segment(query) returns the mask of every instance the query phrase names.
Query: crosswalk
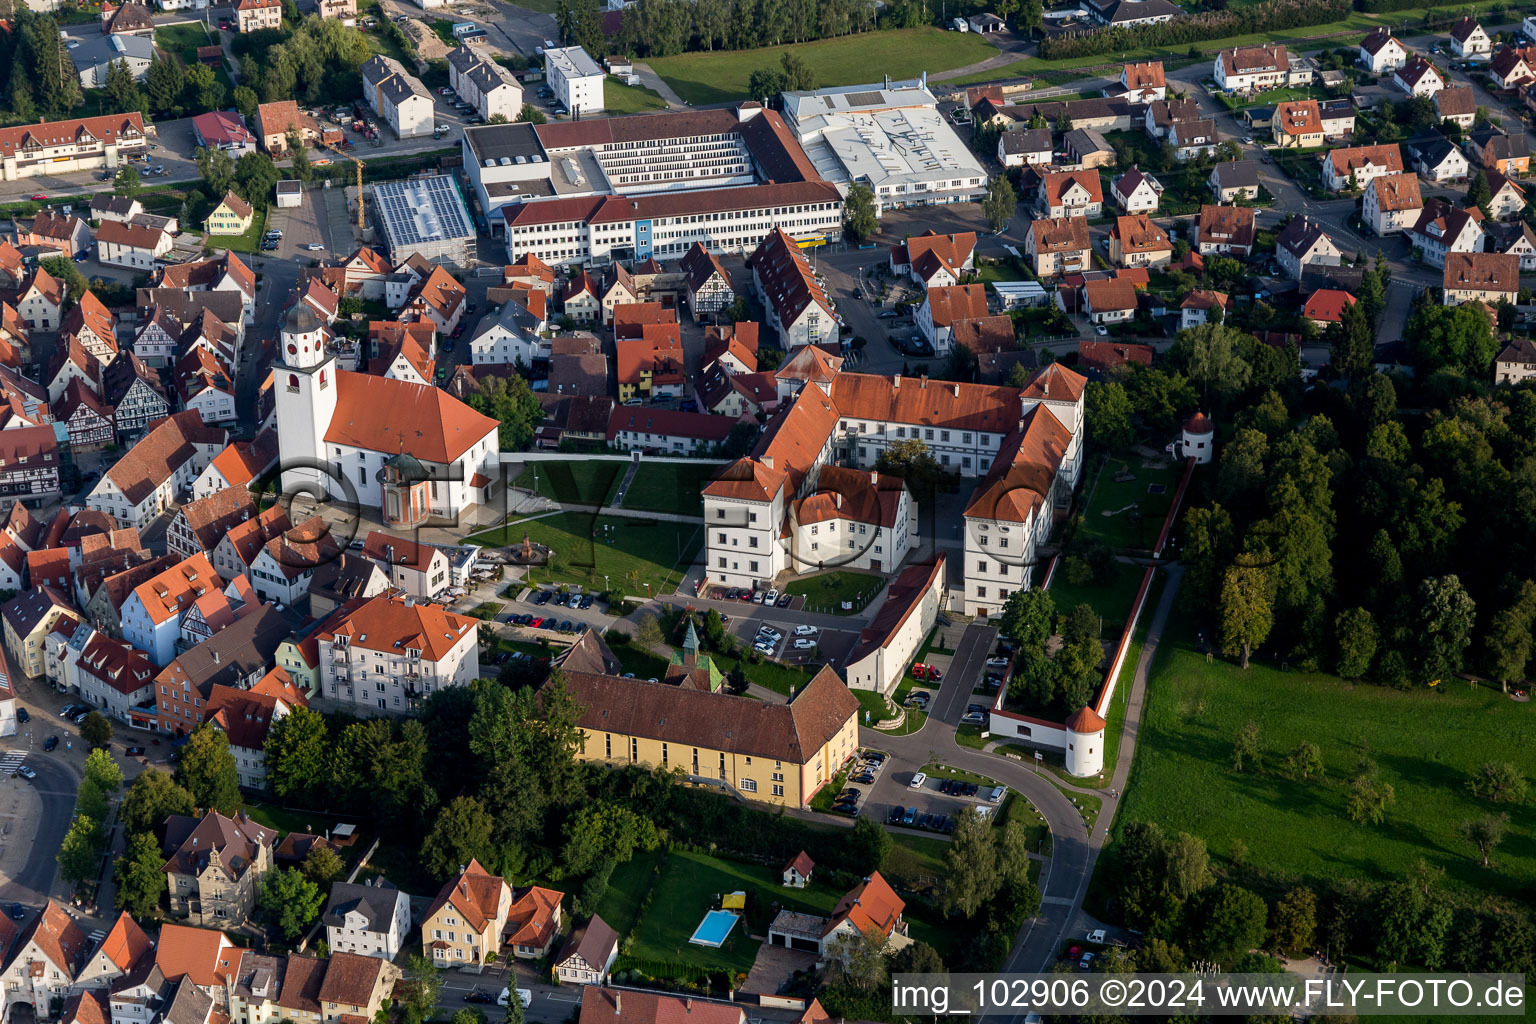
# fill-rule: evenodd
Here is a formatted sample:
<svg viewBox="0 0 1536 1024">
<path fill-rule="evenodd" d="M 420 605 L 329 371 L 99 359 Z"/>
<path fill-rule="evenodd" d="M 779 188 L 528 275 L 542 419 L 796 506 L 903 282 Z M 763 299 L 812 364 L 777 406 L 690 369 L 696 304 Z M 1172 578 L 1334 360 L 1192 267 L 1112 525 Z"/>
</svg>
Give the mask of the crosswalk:
<svg viewBox="0 0 1536 1024">
<path fill-rule="evenodd" d="M 26 753 L 22 751 L 9 750 L 0 755 L 0 773 L 14 776 L 25 760 Z"/>
</svg>

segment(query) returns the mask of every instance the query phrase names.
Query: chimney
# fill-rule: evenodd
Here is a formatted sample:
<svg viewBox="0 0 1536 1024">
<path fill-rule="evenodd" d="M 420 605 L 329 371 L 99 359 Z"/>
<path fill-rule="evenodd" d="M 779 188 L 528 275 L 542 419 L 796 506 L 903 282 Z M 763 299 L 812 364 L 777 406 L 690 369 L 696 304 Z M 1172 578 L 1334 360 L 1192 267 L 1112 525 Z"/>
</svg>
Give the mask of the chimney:
<svg viewBox="0 0 1536 1024">
<path fill-rule="evenodd" d="M 927 378 L 928 380 L 926 373 L 920 376 L 920 389 L 926 390 Z"/>
<path fill-rule="evenodd" d="M 892 379 L 892 386 L 893 392 L 899 390 L 901 378 L 900 374 L 895 374 Z"/>
<path fill-rule="evenodd" d="M 615 989 L 614 994 L 615 1017 L 621 1015 L 622 1010 L 621 1001 L 621 992 Z"/>
<path fill-rule="evenodd" d="M 834 499 L 835 507 L 840 510 L 842 507 L 843 495 L 839 492 L 834 492 Z"/>
<path fill-rule="evenodd" d="M 769 455 L 764 455 L 759 457 L 759 461 L 768 468 L 773 469 L 774 467 L 774 463 L 773 456 Z"/>
<path fill-rule="evenodd" d="M 689 997 L 684 999 L 685 1012 L 691 1013 L 692 1003 L 691 997 Z"/>
<path fill-rule="evenodd" d="M 870 470 L 870 482 L 872 486 L 877 486 L 879 482 L 879 473 L 875 470 Z"/>
<path fill-rule="evenodd" d="M 959 383 L 952 383 L 952 391 L 955 397 L 959 397 L 960 392 Z"/>
</svg>

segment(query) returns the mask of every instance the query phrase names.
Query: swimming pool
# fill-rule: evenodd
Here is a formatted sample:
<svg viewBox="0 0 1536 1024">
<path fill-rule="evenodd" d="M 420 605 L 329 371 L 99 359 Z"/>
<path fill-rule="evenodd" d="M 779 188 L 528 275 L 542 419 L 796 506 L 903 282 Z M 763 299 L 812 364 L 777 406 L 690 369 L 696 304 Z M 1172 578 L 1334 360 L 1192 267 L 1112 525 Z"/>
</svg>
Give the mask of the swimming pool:
<svg viewBox="0 0 1536 1024">
<path fill-rule="evenodd" d="M 690 939 L 690 943 L 717 948 L 721 946 L 738 920 L 738 915 L 729 911 L 713 910 L 705 915 Z"/>
</svg>

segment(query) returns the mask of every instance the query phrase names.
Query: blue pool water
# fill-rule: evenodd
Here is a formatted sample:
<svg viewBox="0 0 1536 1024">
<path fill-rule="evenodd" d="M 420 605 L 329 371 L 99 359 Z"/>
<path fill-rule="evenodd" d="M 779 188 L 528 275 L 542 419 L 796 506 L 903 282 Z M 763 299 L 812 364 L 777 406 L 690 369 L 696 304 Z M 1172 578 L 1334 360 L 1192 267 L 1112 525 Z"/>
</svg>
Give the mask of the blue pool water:
<svg viewBox="0 0 1536 1024">
<path fill-rule="evenodd" d="M 728 911 L 712 910 L 703 918 L 690 939 L 691 943 L 717 948 L 721 946 L 738 920 L 738 915 Z"/>
</svg>

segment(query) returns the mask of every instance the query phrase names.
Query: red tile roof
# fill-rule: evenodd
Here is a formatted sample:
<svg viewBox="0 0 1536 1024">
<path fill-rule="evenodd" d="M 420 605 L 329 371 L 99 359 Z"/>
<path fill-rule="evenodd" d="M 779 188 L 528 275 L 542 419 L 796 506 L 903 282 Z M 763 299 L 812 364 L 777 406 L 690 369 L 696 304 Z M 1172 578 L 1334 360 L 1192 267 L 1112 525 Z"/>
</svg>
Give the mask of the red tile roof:
<svg viewBox="0 0 1536 1024">
<path fill-rule="evenodd" d="M 900 922 L 905 905 L 877 870 L 842 897 L 834 909 L 827 931 L 846 920 L 862 933 L 872 928 L 888 938 Z"/>
<path fill-rule="evenodd" d="M 1335 289 L 1319 289 L 1309 296 L 1303 308 L 1303 316 L 1308 319 L 1329 322 L 1338 322 L 1342 320 L 1344 310 L 1357 299 L 1350 293 Z"/>
<path fill-rule="evenodd" d="M 514 901 L 508 915 L 505 931 L 506 942 L 513 945 L 542 948 L 551 940 L 557 927 L 556 915 L 564 893 L 534 885 Z"/>
<path fill-rule="evenodd" d="M 798 320 L 805 309 L 813 304 L 821 305 L 829 318 L 833 315 L 831 304 L 798 245 L 781 228 L 775 227 L 751 255 L 750 262 L 756 275 L 762 283 L 766 299 L 772 306 L 783 324 L 788 325 Z"/>
<path fill-rule="evenodd" d="M 347 371 L 336 372 L 337 404 L 325 438 L 326 442 L 393 454 L 402 450 L 426 462 L 451 463 L 489 435 L 494 450 L 499 424 L 435 387 Z"/>
<path fill-rule="evenodd" d="M 367 600 L 343 620 L 319 635 L 321 639 L 334 639 L 339 636 L 345 637 L 349 647 L 393 653 L 401 650 L 412 649 L 421 651 L 425 658 L 435 661 L 442 658 L 467 635 L 476 635 L 478 620 L 448 612 L 439 605 L 410 599 L 385 592 Z"/>
<path fill-rule="evenodd" d="M 443 886 L 426 915 L 429 919 L 445 906 L 450 905 L 461 914 L 469 925 L 477 931 L 483 931 L 497 916 L 503 891 L 507 889 L 507 884 L 501 877 L 492 875 L 472 857 L 468 864 L 458 876 Z"/>
</svg>

